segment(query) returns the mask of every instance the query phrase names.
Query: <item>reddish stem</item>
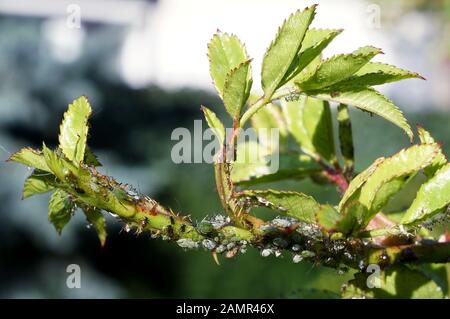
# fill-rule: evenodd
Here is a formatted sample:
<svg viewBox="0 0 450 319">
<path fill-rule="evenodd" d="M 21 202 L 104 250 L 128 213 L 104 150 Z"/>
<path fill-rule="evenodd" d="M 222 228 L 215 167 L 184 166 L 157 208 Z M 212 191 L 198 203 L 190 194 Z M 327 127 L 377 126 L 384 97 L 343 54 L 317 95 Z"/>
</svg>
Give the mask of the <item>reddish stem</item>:
<svg viewBox="0 0 450 319">
<path fill-rule="evenodd" d="M 331 182 L 335 184 L 338 188 L 341 194 L 344 194 L 348 188 L 348 182 L 342 171 L 338 168 L 333 168 L 326 166 L 325 167 L 325 175 L 328 179 Z"/>
</svg>

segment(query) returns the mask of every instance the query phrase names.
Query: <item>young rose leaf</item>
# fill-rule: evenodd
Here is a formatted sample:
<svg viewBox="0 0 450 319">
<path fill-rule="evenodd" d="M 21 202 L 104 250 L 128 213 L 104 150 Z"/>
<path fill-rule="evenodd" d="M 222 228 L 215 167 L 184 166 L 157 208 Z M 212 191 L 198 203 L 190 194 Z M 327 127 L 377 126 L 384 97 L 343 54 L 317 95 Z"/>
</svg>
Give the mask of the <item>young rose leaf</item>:
<svg viewBox="0 0 450 319">
<path fill-rule="evenodd" d="M 25 199 L 34 195 L 46 193 L 54 189 L 53 183 L 55 178 L 55 176 L 47 172 L 41 170 L 35 169 L 31 175 L 25 181 L 22 195 L 22 199 Z"/>
<path fill-rule="evenodd" d="M 450 164 L 446 164 L 436 172 L 434 176 L 421 186 L 413 202 L 403 217 L 401 221 L 402 224 L 413 225 L 432 217 L 450 204 Z"/>
<path fill-rule="evenodd" d="M 290 16 L 279 29 L 277 35 L 270 45 L 266 52 L 263 60 L 261 77 L 262 81 L 262 85 L 266 98 L 270 98 L 275 90 L 282 85 L 289 71 L 296 62 L 299 51 L 308 28 L 315 15 L 316 4 L 302 11 L 298 11 Z"/>
<path fill-rule="evenodd" d="M 248 59 L 245 47 L 235 35 L 231 35 L 218 31 L 213 37 L 208 45 L 208 55 L 210 63 L 210 72 L 215 86 L 220 96 L 223 97 L 225 82 L 227 74 L 233 69 L 237 67 Z"/>
<path fill-rule="evenodd" d="M 237 144 L 237 156 L 236 160 L 233 164 L 231 177 L 234 183 L 247 186 L 278 181 L 282 180 L 293 179 L 299 180 L 317 174 L 323 169 L 313 160 L 309 156 L 297 154 L 267 154 L 265 148 L 261 149 L 261 145 L 254 141 L 247 141 L 249 142 Z"/>
<path fill-rule="evenodd" d="M 51 172 L 51 171 L 46 162 L 42 152 L 29 148 L 24 148 L 19 151 L 11 155 L 8 161 L 14 161 L 25 165 L 31 167 L 44 171 Z"/>
<path fill-rule="evenodd" d="M 319 100 L 311 97 L 301 96 L 298 101 L 282 101 L 282 108 L 287 126 L 290 132 L 304 152 L 316 158 L 321 158 L 333 163 L 336 159 L 334 143 L 333 130 L 330 107 L 328 102 Z"/>
<path fill-rule="evenodd" d="M 88 131 L 88 119 L 92 111 L 90 104 L 85 96 L 82 96 L 75 100 L 69 105 L 68 109 L 64 115 L 64 117 L 60 127 L 59 145 L 63 153 L 69 160 L 74 162 L 77 165 L 84 160 Z"/>
<path fill-rule="evenodd" d="M 363 217 L 363 224 L 366 225 L 378 211 L 380 205 L 387 202 L 387 199 L 381 198 L 377 200 L 378 204 L 374 206 L 374 200 L 382 187 L 391 181 L 396 180 L 401 183 L 406 181 L 409 177 L 430 164 L 436 155 L 439 148 L 437 144 L 425 144 L 421 145 L 415 145 L 409 148 L 401 150 L 400 152 L 384 160 L 367 179 L 365 183 L 362 187 L 358 201 L 367 209 L 367 213 Z M 391 196 L 392 192 L 386 189 L 386 195 Z M 404 177 L 404 181 L 400 179 Z"/>
<path fill-rule="evenodd" d="M 70 220 L 74 211 L 75 207 L 74 203 L 70 200 L 69 195 L 65 192 L 58 189 L 52 195 L 49 202 L 49 211 L 48 216 L 49 220 L 54 226 L 60 235 L 64 227 Z"/>
<path fill-rule="evenodd" d="M 320 208 L 320 206 L 312 197 L 302 193 L 289 191 L 280 191 L 267 189 L 269 190 L 246 190 L 235 194 L 236 197 L 246 200 L 257 206 L 265 206 L 279 211 L 284 214 L 308 223 L 315 223 L 315 214 Z"/>
<path fill-rule="evenodd" d="M 307 79 L 302 82 L 295 83 L 305 92 L 318 90 L 332 86 L 332 85 L 348 78 L 360 69 L 376 55 L 382 53 L 380 49 L 368 46 L 367 47 L 363 47 L 349 54 L 342 54 L 334 56 L 321 62 L 314 74 L 313 74 Z"/>
<path fill-rule="evenodd" d="M 448 161 L 440 148 L 439 151 L 432 163 L 427 167 L 424 170 L 424 174 L 429 178 L 433 176 L 437 170 L 438 170 L 442 167 L 447 164 Z M 432 144 L 436 142 L 429 132 L 425 130 L 425 129 L 418 125 L 417 127 L 419 139 L 422 144 Z"/>
<path fill-rule="evenodd" d="M 338 126 L 339 138 L 341 153 L 343 157 L 344 161 L 344 171 L 351 174 L 353 170 L 354 164 L 354 149 L 353 142 L 352 129 L 350 117 L 347 106 L 343 104 L 339 104 L 338 109 L 338 113 L 337 117 L 338 121 Z"/>
<path fill-rule="evenodd" d="M 279 148 L 281 150 L 287 149 L 287 144 L 288 132 L 285 121 L 281 112 L 280 108 L 276 105 L 269 103 L 251 117 L 251 123 L 257 134 L 258 140 L 261 146 L 269 153 L 276 151 L 275 148 Z M 274 133 L 273 129 L 278 130 L 278 134 L 272 134 Z M 275 137 L 278 141 L 274 141 Z"/>
<path fill-rule="evenodd" d="M 300 76 L 297 80 L 297 76 L 300 72 L 304 73 L 305 68 L 310 65 L 314 61 L 320 62 L 320 54 L 336 36 L 340 34 L 344 30 L 324 29 L 309 29 L 306 33 L 302 43 L 301 48 L 298 54 L 296 59 L 291 66 L 291 68 L 288 72 L 288 74 L 283 82 L 288 82 L 294 79 L 294 81 L 299 80 L 304 77 Z"/>
<path fill-rule="evenodd" d="M 240 117 L 241 111 L 249 96 L 252 83 L 251 76 L 250 64 L 251 60 L 247 60 L 231 70 L 226 76 L 224 85 L 223 94 L 223 100 L 225 108 L 230 115 L 234 120 L 238 120 Z"/>
<path fill-rule="evenodd" d="M 325 92 L 315 93 L 314 96 L 320 99 L 326 100 L 331 102 L 335 102 L 353 106 L 368 112 L 376 114 L 382 117 L 403 129 L 412 141 L 413 137 L 413 133 L 408 123 L 404 117 L 400 109 L 391 101 L 374 89 L 367 88 L 350 91 L 340 92 Z"/>
<path fill-rule="evenodd" d="M 94 227 L 96 231 L 102 247 L 105 245 L 106 240 L 107 236 L 106 225 L 106 221 L 103 215 L 102 214 L 100 209 L 91 207 L 85 207 L 87 208 L 83 208 L 83 213 L 84 212 L 88 221 L 88 223 Z"/>
<path fill-rule="evenodd" d="M 201 110 L 203 111 L 206 121 L 210 129 L 212 129 L 215 135 L 219 141 L 220 145 L 223 145 L 225 141 L 225 129 L 223 124 L 214 112 L 208 108 L 204 106 L 201 106 Z"/>
<path fill-rule="evenodd" d="M 379 85 L 411 78 L 425 79 L 420 74 L 402 69 L 388 64 L 374 62 L 370 62 L 365 65 L 353 75 L 347 79 L 335 84 L 333 90 L 341 91 L 342 90 L 349 90 L 356 87 L 363 87 Z"/>
<path fill-rule="evenodd" d="M 92 151 L 88 146 L 86 146 L 84 158 L 83 162 L 87 165 L 90 166 L 98 167 L 102 165 L 95 154 Z"/>
<path fill-rule="evenodd" d="M 355 177 L 350 183 L 339 204 L 339 211 L 343 212 L 342 211 L 344 207 L 347 203 L 350 198 L 354 196 L 354 195 L 362 186 L 373 173 L 380 164 L 384 162 L 385 158 L 382 157 L 377 159 L 366 169 Z"/>
<path fill-rule="evenodd" d="M 64 181 L 65 178 L 68 173 L 67 169 L 65 167 L 64 161 L 59 157 L 57 153 L 52 150 L 48 148 L 47 148 L 45 144 L 43 144 L 43 151 L 44 157 L 46 164 L 50 170 L 50 172 L 56 176 L 56 177 L 62 181 Z"/>
</svg>

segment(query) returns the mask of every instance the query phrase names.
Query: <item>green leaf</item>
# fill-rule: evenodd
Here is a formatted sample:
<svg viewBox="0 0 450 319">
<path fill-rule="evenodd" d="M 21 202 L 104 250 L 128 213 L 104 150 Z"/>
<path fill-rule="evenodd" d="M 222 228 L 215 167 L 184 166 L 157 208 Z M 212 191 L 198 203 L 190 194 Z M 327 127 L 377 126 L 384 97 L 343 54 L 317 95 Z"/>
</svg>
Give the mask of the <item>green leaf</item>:
<svg viewBox="0 0 450 319">
<path fill-rule="evenodd" d="M 223 124 L 214 112 L 208 108 L 204 106 L 201 106 L 201 109 L 203 112 L 208 125 L 213 131 L 215 135 L 219 141 L 220 145 L 223 145 L 225 141 L 225 129 Z"/>
<path fill-rule="evenodd" d="M 40 170 L 35 169 L 31 175 L 27 178 L 24 184 L 24 187 L 22 195 L 22 199 L 25 199 L 34 195 L 46 193 L 54 189 L 53 183 L 55 176 L 47 172 Z"/>
<path fill-rule="evenodd" d="M 425 144 L 421 145 L 415 145 L 403 150 L 396 154 L 384 160 L 367 179 L 361 190 L 358 200 L 367 210 L 363 217 L 363 226 L 367 224 L 384 204 L 386 204 L 390 197 L 396 193 L 410 178 L 420 170 L 429 165 L 437 153 L 438 147 L 436 144 Z M 394 184 L 388 185 L 391 181 Z"/>
<path fill-rule="evenodd" d="M 278 106 L 270 103 L 263 107 L 251 117 L 251 121 L 252 127 L 256 130 L 258 138 L 260 145 L 266 149 L 269 154 L 274 150 L 274 145 L 279 144 L 278 146 L 281 151 L 287 149 L 287 144 L 288 132 L 287 127 L 280 109 Z M 271 129 L 278 129 L 279 135 L 279 142 L 275 143 L 271 134 Z"/>
<path fill-rule="evenodd" d="M 102 165 L 95 154 L 92 151 L 88 146 L 86 146 L 84 159 L 84 163 L 87 165 L 97 167 L 102 166 Z"/>
<path fill-rule="evenodd" d="M 69 105 L 68 109 L 64 115 L 64 117 L 60 127 L 60 132 L 59 139 L 60 147 L 65 156 L 71 161 L 72 161 L 77 165 L 84 160 L 88 131 L 88 119 L 92 111 L 90 104 L 85 96 L 82 96 L 75 100 Z"/>
<path fill-rule="evenodd" d="M 416 197 L 411 205 L 403 217 L 401 222 L 402 224 L 413 225 L 432 217 L 450 204 L 450 164 L 447 164 L 437 171 L 434 176 L 421 186 L 417 193 Z M 423 144 L 424 146 L 428 144 Z"/>
<path fill-rule="evenodd" d="M 223 94 L 223 99 L 225 107 L 227 111 L 234 120 L 238 120 L 240 117 L 241 111 L 248 98 L 250 91 L 252 83 L 251 77 L 250 64 L 251 60 L 247 60 L 231 70 L 226 76 L 224 85 Z"/>
<path fill-rule="evenodd" d="M 295 83 L 305 92 L 323 89 L 348 78 L 360 69 L 376 55 L 382 53 L 380 49 L 368 46 L 367 47 L 363 47 L 349 54 L 342 54 L 334 56 L 321 62 L 314 74 L 313 74 L 307 79 L 302 82 Z"/>
<path fill-rule="evenodd" d="M 92 225 L 95 229 L 98 235 L 102 248 L 105 244 L 107 236 L 106 225 L 106 221 L 103 215 L 102 214 L 100 209 L 91 207 L 88 207 L 83 209 L 83 210 L 90 225 Z"/>
<path fill-rule="evenodd" d="M 289 71 L 297 61 L 298 52 L 300 51 L 302 43 L 309 26 L 313 19 L 315 14 L 316 4 L 302 11 L 298 11 L 290 16 L 279 29 L 277 34 L 267 50 L 264 57 L 262 67 L 262 85 L 266 98 L 270 98 L 275 90 L 284 84 L 286 78 L 289 74 Z"/>
<path fill-rule="evenodd" d="M 293 179 L 297 180 L 305 178 L 321 172 L 321 167 L 313 160 L 309 156 L 292 153 L 284 154 L 279 154 L 279 160 L 278 169 L 275 171 L 276 165 L 272 168 L 270 160 L 277 160 L 271 156 L 272 154 L 265 155 L 267 153 L 259 147 L 263 147 L 254 141 L 248 141 L 250 142 L 237 144 L 237 157 L 233 165 L 231 174 L 233 182 L 242 185 L 253 185 L 274 182 L 282 180 Z M 262 155 L 255 158 L 255 154 Z M 276 154 L 272 156 L 278 156 Z"/>
<path fill-rule="evenodd" d="M 333 29 L 309 29 L 306 33 L 302 43 L 301 48 L 298 54 L 296 59 L 291 66 L 291 68 L 288 72 L 288 74 L 285 78 L 285 82 L 289 82 L 294 79 L 299 80 L 307 77 L 305 76 L 306 68 L 315 61 L 318 60 L 317 66 L 321 61 L 320 57 L 321 53 L 329 44 L 333 39 L 343 31 L 342 29 L 337 30 Z M 297 77 L 300 72 L 304 74 Z M 311 68 L 315 71 L 316 68 Z"/>
<path fill-rule="evenodd" d="M 330 162 L 336 161 L 334 144 L 333 129 L 330 107 L 328 103 L 311 97 L 301 96 L 298 101 L 282 101 L 282 107 L 285 119 L 288 129 L 291 133 L 304 152 L 316 158 L 322 158 Z"/>
<path fill-rule="evenodd" d="M 332 89 L 339 90 L 348 90 L 357 87 L 364 87 L 378 85 L 402 80 L 412 78 L 425 79 L 417 73 L 405 70 L 391 65 L 375 62 L 370 62 L 365 65 L 352 76 L 347 79 L 336 84 Z"/>
<path fill-rule="evenodd" d="M 425 168 L 424 170 L 424 174 L 429 178 L 433 176 L 436 172 L 438 170 L 448 163 L 448 161 L 444 154 L 443 154 L 441 149 L 439 149 L 439 151 L 432 163 L 432 164 Z M 418 125 L 417 128 L 420 141 L 423 144 L 432 144 L 436 142 L 429 132 L 425 130 L 425 129 Z"/>
<path fill-rule="evenodd" d="M 373 216 L 377 213 L 376 209 L 378 208 L 373 203 L 377 194 L 385 184 L 399 178 L 406 177 L 407 180 L 411 175 L 416 173 L 420 170 L 429 165 L 438 152 L 438 144 L 424 144 L 422 145 L 415 145 L 409 148 L 401 150 L 400 152 L 384 160 L 375 170 L 370 176 L 362 187 L 359 201 L 368 211 L 364 217 L 364 225 L 368 223 Z"/>
<path fill-rule="evenodd" d="M 413 133 L 410 127 L 399 108 L 391 101 L 375 90 L 370 88 L 367 88 L 350 91 L 325 93 L 325 92 L 313 94 L 315 97 L 332 102 L 335 102 L 353 106 L 368 112 L 376 114 L 382 117 L 403 129 L 412 141 L 413 137 Z"/>
<path fill-rule="evenodd" d="M 225 82 L 227 74 L 233 69 L 237 67 L 248 59 L 245 48 L 238 38 L 234 35 L 231 35 L 218 31 L 213 37 L 208 45 L 208 55 L 210 63 L 210 72 L 215 86 L 220 96 L 223 97 Z"/>
<path fill-rule="evenodd" d="M 19 151 L 11 155 L 8 161 L 14 161 L 26 165 L 26 166 L 36 168 L 47 172 L 51 172 L 50 168 L 47 165 L 42 152 L 29 148 L 24 148 Z"/>
<path fill-rule="evenodd" d="M 377 275 L 373 273 L 359 273 L 355 274 L 355 279 L 351 280 L 343 290 L 343 298 L 367 297 L 370 298 L 379 298 L 426 299 L 440 299 L 444 297 L 442 289 L 433 281 L 419 271 L 412 270 L 405 266 L 397 265 L 389 268 L 381 272 L 380 283 L 380 288 L 368 288 L 367 281 L 373 278 Z M 369 279 L 368 276 L 374 276 Z"/>
<path fill-rule="evenodd" d="M 322 205 L 321 209 L 316 213 L 316 219 L 321 228 L 327 231 L 328 232 L 332 232 L 336 230 L 337 226 L 337 225 L 342 218 L 342 215 L 335 209 L 332 206 L 328 205 Z"/>
<path fill-rule="evenodd" d="M 48 216 L 49 220 L 54 226 L 60 235 L 64 227 L 70 220 L 74 211 L 75 207 L 73 203 L 70 199 L 68 194 L 61 190 L 56 190 L 52 195 L 49 202 L 49 211 Z"/>
<path fill-rule="evenodd" d="M 43 144 L 43 151 L 44 157 L 46 164 L 49 168 L 51 173 L 53 173 L 56 177 L 62 181 L 64 181 L 66 176 L 70 173 L 69 172 L 65 166 L 64 161 L 59 157 L 57 153 L 52 150 L 48 148 L 47 148 L 45 144 Z"/>
<path fill-rule="evenodd" d="M 377 159 L 365 170 L 356 176 L 350 183 L 339 204 L 339 211 L 343 212 L 343 209 L 347 203 L 362 186 L 367 180 L 374 172 L 380 164 L 384 162 L 385 158 L 382 157 Z"/>
<path fill-rule="evenodd" d="M 246 200 L 256 206 L 265 206 L 279 211 L 284 214 L 308 223 L 315 223 L 315 214 L 320 209 L 320 205 L 310 196 L 298 192 L 269 190 L 245 190 L 235 194 L 236 197 Z"/>
<path fill-rule="evenodd" d="M 351 122 L 347 106 L 343 104 L 339 104 L 338 109 L 338 113 L 337 117 L 338 121 L 338 126 L 339 138 L 341 153 L 343 157 L 344 161 L 344 171 L 350 173 L 353 171 L 354 163 L 354 149 L 353 142 L 352 129 Z"/>
</svg>

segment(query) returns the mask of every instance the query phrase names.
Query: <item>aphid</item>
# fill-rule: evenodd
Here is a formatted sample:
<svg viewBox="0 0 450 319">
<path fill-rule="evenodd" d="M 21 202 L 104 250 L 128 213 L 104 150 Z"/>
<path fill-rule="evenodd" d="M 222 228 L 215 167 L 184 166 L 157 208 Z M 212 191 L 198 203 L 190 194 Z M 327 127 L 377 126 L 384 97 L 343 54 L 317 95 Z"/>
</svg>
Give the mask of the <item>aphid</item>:
<svg viewBox="0 0 450 319">
<path fill-rule="evenodd" d="M 178 240 L 177 239 L 177 244 L 181 247 L 187 249 L 193 249 L 198 248 L 198 242 L 193 241 L 192 239 L 187 238 L 183 238 Z"/>
<path fill-rule="evenodd" d="M 263 249 L 261 252 L 261 256 L 263 257 L 267 257 L 271 255 L 274 252 L 270 249 Z"/>
<path fill-rule="evenodd" d="M 278 247 L 284 248 L 288 246 L 289 245 L 288 241 L 285 240 L 285 239 L 278 237 L 277 237 L 273 239 L 273 244 Z"/>
<path fill-rule="evenodd" d="M 238 250 L 237 246 L 236 248 L 233 249 L 226 252 L 225 256 L 227 257 L 225 258 L 232 258 L 237 254 Z"/>
<path fill-rule="evenodd" d="M 180 232 L 184 233 L 186 230 L 186 226 L 187 225 L 183 224 L 180 226 Z"/>
<path fill-rule="evenodd" d="M 275 218 L 275 219 L 271 221 L 272 225 L 273 225 L 277 227 L 286 228 L 290 227 L 293 224 L 288 220 L 280 218 Z"/>
<path fill-rule="evenodd" d="M 216 248 L 217 244 L 212 240 L 208 239 L 204 239 L 202 242 L 203 247 L 208 250 L 214 250 L 212 249 Z"/>
<path fill-rule="evenodd" d="M 231 250 L 232 249 L 236 246 L 235 243 L 232 242 L 230 243 L 226 246 L 227 250 Z"/>
<path fill-rule="evenodd" d="M 171 225 L 167 225 L 166 228 L 166 235 L 170 238 L 172 238 L 174 235 L 174 231 L 172 226 Z"/>
<path fill-rule="evenodd" d="M 301 255 L 297 254 L 296 253 L 293 257 L 293 261 L 294 263 L 298 263 L 303 260 L 303 257 Z"/>
<path fill-rule="evenodd" d="M 224 252 L 226 249 L 227 248 L 223 245 L 219 245 L 216 249 L 215 251 L 220 254 Z"/>
<path fill-rule="evenodd" d="M 171 216 L 169 217 L 170 221 L 170 224 L 173 225 L 175 224 L 175 220 L 173 216 Z"/>
</svg>

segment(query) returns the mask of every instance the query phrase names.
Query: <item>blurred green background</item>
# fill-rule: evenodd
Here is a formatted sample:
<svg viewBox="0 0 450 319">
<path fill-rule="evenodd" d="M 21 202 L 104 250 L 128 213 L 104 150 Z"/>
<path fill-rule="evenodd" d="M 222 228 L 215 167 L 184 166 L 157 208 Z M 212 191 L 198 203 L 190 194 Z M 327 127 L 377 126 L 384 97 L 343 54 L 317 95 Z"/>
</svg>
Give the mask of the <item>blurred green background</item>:
<svg viewBox="0 0 450 319">
<path fill-rule="evenodd" d="M 199 86 L 194 77 L 190 86 L 151 80 L 138 85 L 118 71 L 118 58 L 129 35 L 127 26 L 99 21 L 83 22 L 83 39 L 80 51 L 75 57 L 69 57 L 75 48 L 55 53 L 55 43 L 48 40 L 49 29 L 55 17 L 32 8 L 14 11 L 14 4 L 8 8 L 7 1 L 0 5 L 0 193 L 0 298 L 44 298 L 213 297 L 282 298 L 299 296 L 298 289 L 315 288 L 335 291 L 352 276 L 308 263 L 293 264 L 290 258 L 261 258 L 253 249 L 233 260 L 221 259 L 221 267 L 215 264 L 210 254 L 202 251 L 184 252 L 174 245 L 121 231 L 122 225 L 109 217 L 107 245 L 101 250 L 94 231 L 87 228 L 83 217 L 78 213 L 59 237 L 47 220 L 47 195 L 20 201 L 21 187 L 29 171 L 21 166 L 4 162 L 11 153 L 25 146 L 40 147 L 43 140 L 50 146 L 56 146 L 59 124 L 68 103 L 81 94 L 88 96 L 94 109 L 91 125 L 90 144 L 103 163 L 102 172 L 130 184 L 176 211 L 198 217 L 221 212 L 215 190 L 212 166 L 204 164 L 174 164 L 170 159 L 170 151 L 175 142 L 170 140 L 171 132 L 178 127 L 192 128 L 194 119 L 201 119 L 200 104 L 210 106 L 220 113 L 221 103 L 208 83 Z M 358 1 L 370 10 L 370 4 L 380 7 L 381 27 L 376 31 L 392 41 L 391 49 L 400 60 L 400 65 L 420 72 L 428 78 L 428 83 L 409 81 L 394 86 L 388 93 L 400 105 L 412 125 L 419 123 L 428 130 L 442 143 L 447 155 L 450 149 L 450 111 L 448 81 L 450 74 L 450 1 L 380 1 L 370 2 Z M 359 111 L 352 111 L 358 171 L 378 157 L 389 155 L 408 145 L 407 139 L 400 130 L 387 122 Z M 338 196 L 333 186 L 317 186 L 309 181 L 278 183 L 270 187 L 298 190 L 312 195 L 321 202 L 337 203 Z M 68 264 L 80 264 L 82 272 L 81 289 L 67 289 L 66 284 Z M 416 189 L 414 185 L 389 204 L 392 211 L 406 208 Z M 424 38 L 418 40 L 409 34 L 418 18 L 424 28 Z M 347 9 L 349 19 L 360 13 L 350 11 L 355 1 L 340 1 Z M 416 99 L 414 89 L 424 85 L 420 99 Z M 160 4 L 155 1 L 143 2 L 155 9 Z M 281 4 L 265 1 L 268 10 Z M 311 2 L 297 1 L 297 7 L 302 8 Z M 318 12 L 327 11 L 327 0 Z M 201 45 L 206 52 L 206 42 Z"/>
</svg>

